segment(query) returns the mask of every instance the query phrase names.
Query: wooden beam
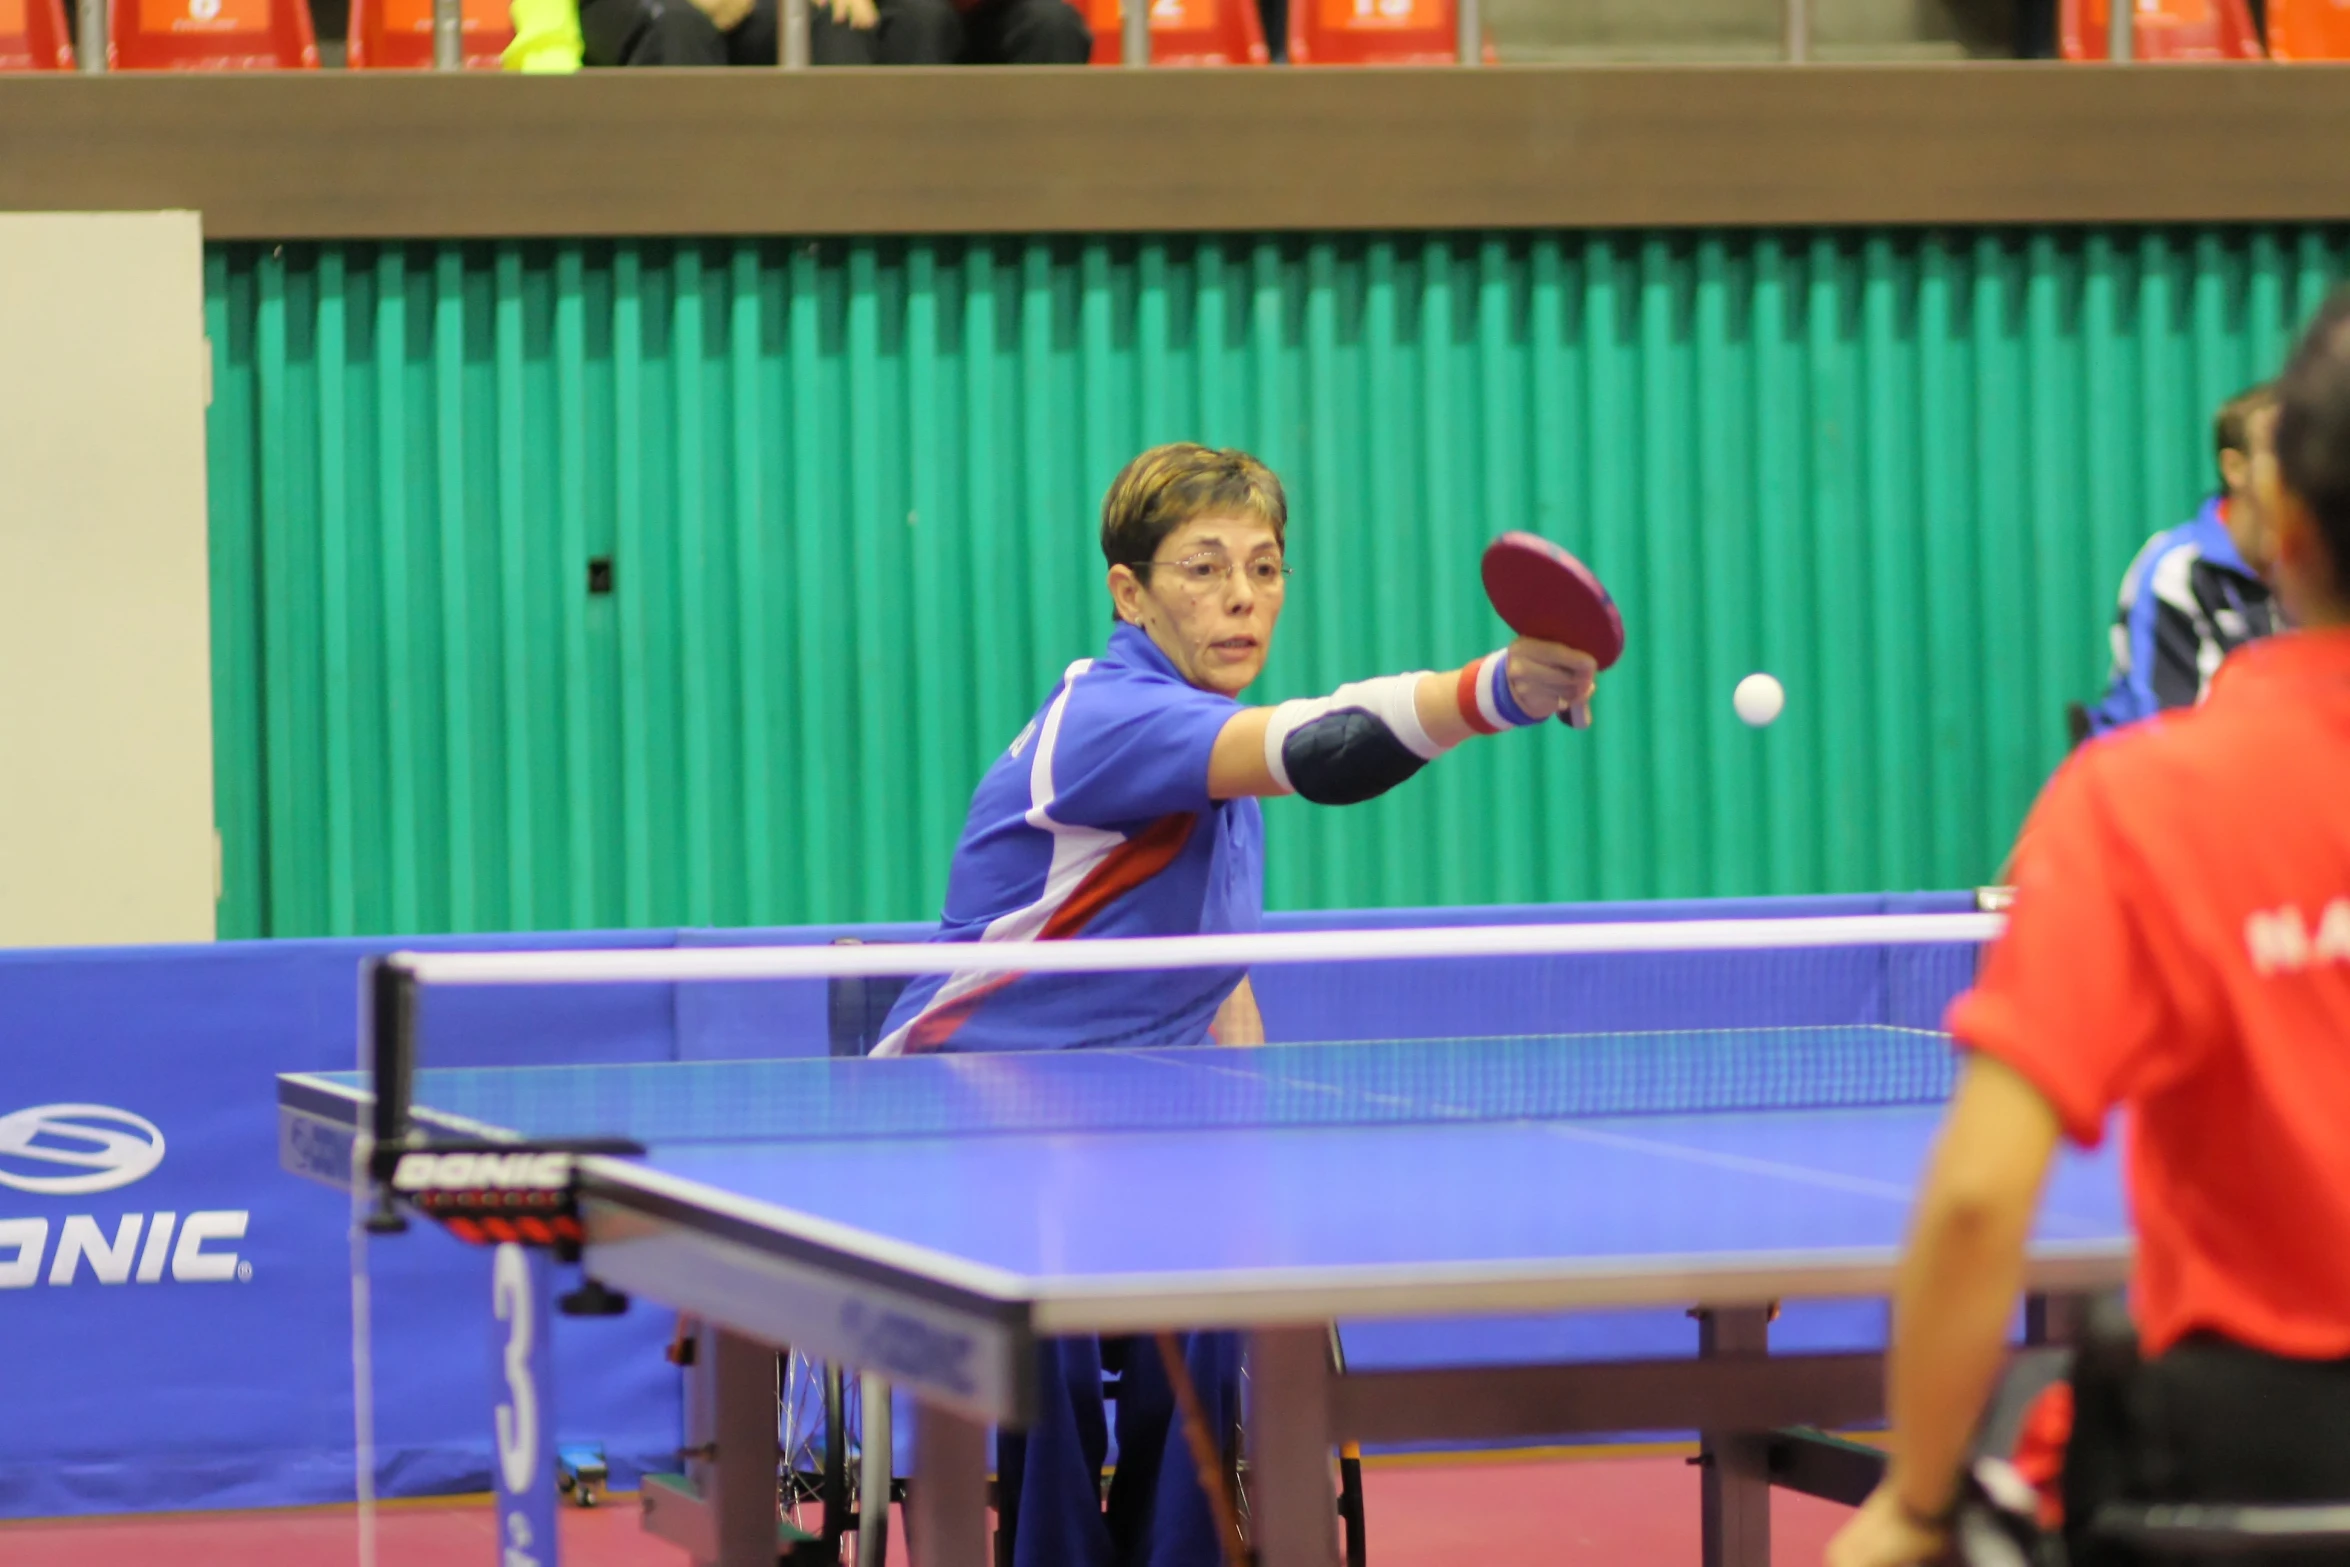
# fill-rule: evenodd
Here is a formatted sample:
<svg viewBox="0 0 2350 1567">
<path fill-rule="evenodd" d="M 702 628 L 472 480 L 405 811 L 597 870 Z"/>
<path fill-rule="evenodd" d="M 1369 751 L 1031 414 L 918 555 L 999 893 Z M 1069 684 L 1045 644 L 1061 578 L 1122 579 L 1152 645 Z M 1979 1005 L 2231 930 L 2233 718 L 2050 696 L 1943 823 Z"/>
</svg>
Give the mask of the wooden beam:
<svg viewBox="0 0 2350 1567">
<path fill-rule="evenodd" d="M 999 70 L 595 72 L 562 79 L 406 73 L 21 77 L 0 83 L 0 210 L 196 209 L 213 239 L 734 234 L 792 235 L 2331 220 L 2350 215 L 2350 67 L 2249 65 L 2118 68 L 1976 63 L 1972 65 L 1431 70 Z"/>
</svg>

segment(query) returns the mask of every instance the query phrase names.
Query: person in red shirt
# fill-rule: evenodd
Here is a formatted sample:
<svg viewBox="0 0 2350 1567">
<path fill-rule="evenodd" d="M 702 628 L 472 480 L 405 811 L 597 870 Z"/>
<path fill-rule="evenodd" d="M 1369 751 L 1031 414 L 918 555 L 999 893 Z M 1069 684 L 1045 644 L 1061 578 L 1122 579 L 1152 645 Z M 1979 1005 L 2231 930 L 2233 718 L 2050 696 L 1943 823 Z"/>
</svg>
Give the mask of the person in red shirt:
<svg viewBox="0 0 2350 1567">
<path fill-rule="evenodd" d="M 2299 629 L 2230 657 L 2204 706 L 2164 715 L 2084 747 L 2053 777 L 2019 841 L 2011 922 L 1948 1023 L 1968 1057 L 1926 1178 L 1897 1284 L 1887 1378 L 1893 1450 L 1884 1482 L 1829 1545 L 1828 1567 L 1900 1567 L 1939 1555 L 1974 1430 L 2002 1366 L 2034 1212 L 2060 1137 L 2092 1146 L 2117 1108 L 2127 1110 L 2126 1176 L 2138 1238 L 2131 1307 L 2141 1346 L 2121 1460 L 2133 1496 L 2149 1501 L 2275 1502 L 2350 1499 L 2350 291 L 2319 314 L 2280 381 L 2274 429 L 2254 458 L 2280 595 Z"/>
</svg>

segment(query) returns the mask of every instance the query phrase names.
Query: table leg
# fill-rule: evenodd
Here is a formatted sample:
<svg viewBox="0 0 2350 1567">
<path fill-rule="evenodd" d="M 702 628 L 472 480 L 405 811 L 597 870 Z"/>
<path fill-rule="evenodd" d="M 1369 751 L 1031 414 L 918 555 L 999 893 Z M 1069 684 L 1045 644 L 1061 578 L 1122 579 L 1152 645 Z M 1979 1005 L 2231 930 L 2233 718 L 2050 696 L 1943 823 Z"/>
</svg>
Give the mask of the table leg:
<svg viewBox="0 0 2350 1567">
<path fill-rule="evenodd" d="M 1336 1515 L 1330 1465 L 1332 1451 L 1330 1341 L 1326 1326 L 1260 1330 L 1250 1336 L 1247 1446 L 1251 1520 L 1255 1558 L 1260 1567 L 1336 1567 Z"/>
<path fill-rule="evenodd" d="M 859 1466 L 858 1535 L 856 1553 L 857 1567 L 885 1567 L 894 1467 L 894 1439 L 889 1382 L 870 1371 L 860 1375 L 861 1448 Z"/>
<path fill-rule="evenodd" d="M 776 1555 L 779 1518 L 777 1485 L 778 1435 L 778 1358 L 775 1349 L 721 1329 L 705 1329 L 698 1354 L 709 1357 L 710 1457 L 700 1466 L 701 1489 L 715 1520 L 718 1567 L 772 1567 Z"/>
<path fill-rule="evenodd" d="M 1702 1466 L 1702 1560 L 1705 1567 L 1770 1567 L 1770 1488 L 1768 1434 L 1708 1430 L 1700 1434 L 1700 1462 Z M 1725 1309 L 1703 1308 L 1696 1312 L 1700 1327 L 1699 1357 L 1768 1354 L 1769 1307 Z"/>
<path fill-rule="evenodd" d="M 907 1548 L 916 1567 L 990 1567 L 987 1490 L 987 1427 L 957 1412 L 924 1402 L 916 1410 L 914 1465 L 908 1488 Z"/>
</svg>

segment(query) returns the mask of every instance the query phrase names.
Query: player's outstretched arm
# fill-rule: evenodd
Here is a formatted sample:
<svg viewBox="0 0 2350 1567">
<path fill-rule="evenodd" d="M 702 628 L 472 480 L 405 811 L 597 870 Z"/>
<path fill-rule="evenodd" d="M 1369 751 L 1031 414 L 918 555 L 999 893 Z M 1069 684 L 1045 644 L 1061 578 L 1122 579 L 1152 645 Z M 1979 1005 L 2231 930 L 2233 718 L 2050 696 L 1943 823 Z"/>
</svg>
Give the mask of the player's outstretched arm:
<svg viewBox="0 0 2350 1567">
<path fill-rule="evenodd" d="M 1297 794 L 1317 803 L 1346 804 L 1374 798 L 1410 778 L 1430 760 L 1470 737 L 1543 722 L 1575 704 L 1588 702 L 1596 680 L 1596 663 L 1588 654 L 1556 644 L 1519 637 L 1508 648 L 1456 670 L 1439 673 L 1417 672 L 1346 684 L 1328 696 L 1244 710 L 1224 725 L 1211 754 L 1208 789 L 1214 799 Z"/>
</svg>

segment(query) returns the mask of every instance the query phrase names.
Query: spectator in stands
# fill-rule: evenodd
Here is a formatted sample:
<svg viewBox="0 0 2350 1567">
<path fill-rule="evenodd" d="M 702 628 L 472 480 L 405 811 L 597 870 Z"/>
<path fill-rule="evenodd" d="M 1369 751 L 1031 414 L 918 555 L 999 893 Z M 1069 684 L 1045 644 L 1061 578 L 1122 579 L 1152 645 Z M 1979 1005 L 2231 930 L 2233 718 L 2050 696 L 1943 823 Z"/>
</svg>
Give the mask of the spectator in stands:
<svg viewBox="0 0 2350 1567">
<path fill-rule="evenodd" d="M 2108 691 L 2099 704 L 2085 710 L 2085 734 L 2101 734 L 2164 710 L 2199 704 L 2223 659 L 2237 648 L 2278 629 L 2278 614 L 2264 576 L 2267 564 L 2260 507 L 2251 487 L 2251 423 L 2274 415 L 2272 389 L 2260 385 L 2232 397 L 2215 415 L 2214 437 L 2221 488 L 2190 522 L 2153 536 L 2125 572 L 2111 638 L 2113 664 Z"/>
<path fill-rule="evenodd" d="M 810 58 L 816 65 L 1085 64 L 1091 54 L 1091 33 L 1081 14 L 1064 0 L 810 0 Z M 591 66 L 776 66 L 780 57 L 780 0 L 580 0 L 585 63 Z"/>
<path fill-rule="evenodd" d="M 880 27 L 874 29 L 834 26 L 820 42 L 812 37 L 812 56 L 817 64 L 873 64 L 926 63 L 984 65 L 1086 65 L 1092 50 L 1092 33 L 1082 14 L 1066 0 L 879 0 Z M 890 35 L 893 13 L 907 43 L 899 46 Z M 920 60 L 897 58 L 909 52 L 921 55 Z"/>
</svg>

